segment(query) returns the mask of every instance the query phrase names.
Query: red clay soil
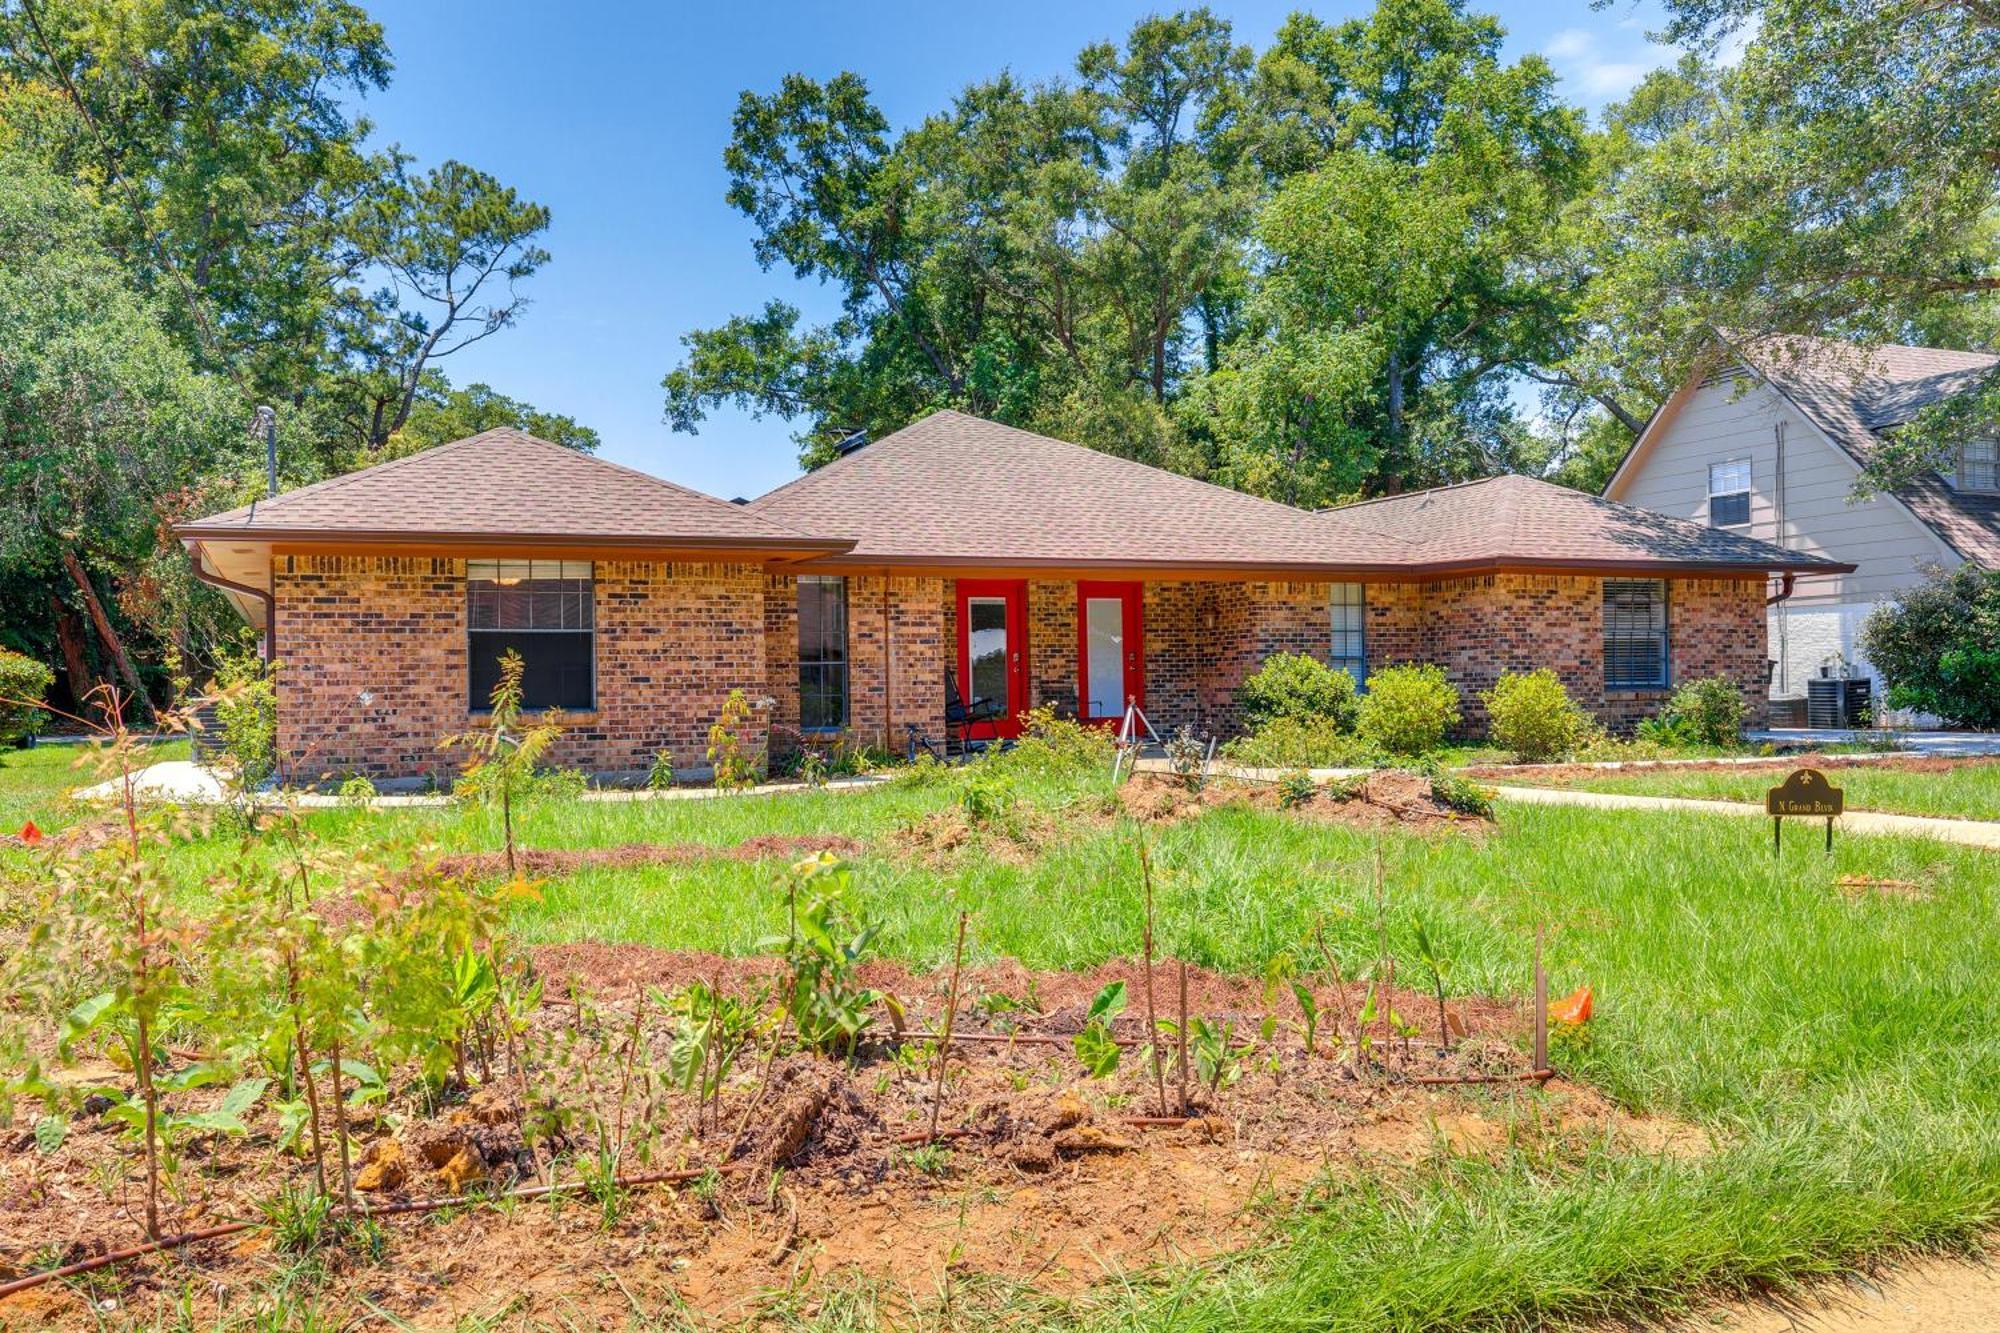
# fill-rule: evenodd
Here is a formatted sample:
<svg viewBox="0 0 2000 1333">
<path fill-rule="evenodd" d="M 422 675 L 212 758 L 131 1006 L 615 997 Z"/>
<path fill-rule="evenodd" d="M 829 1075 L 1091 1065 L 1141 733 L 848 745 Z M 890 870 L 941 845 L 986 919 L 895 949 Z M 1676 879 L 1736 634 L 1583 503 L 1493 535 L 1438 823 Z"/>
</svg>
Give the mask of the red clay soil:
<svg viewBox="0 0 2000 1333">
<path fill-rule="evenodd" d="M 332 1248 L 324 1313 L 330 1326 L 370 1315 L 361 1296 L 395 1317 L 431 1328 L 495 1311 L 609 1327 L 683 1303 L 704 1318 L 735 1322 L 787 1309 L 810 1312 L 840 1284 L 877 1284 L 893 1321 L 949 1291 L 961 1303 L 1014 1284 L 1057 1298 L 1124 1274 L 1246 1247 L 1325 1173 L 1394 1173 L 1434 1156 L 1495 1154 L 1511 1144 L 1570 1159 L 1606 1142 L 1636 1153 L 1707 1152 L 1708 1137 L 1689 1125 L 1627 1116 L 1589 1087 L 1561 1080 L 1428 1088 L 1415 1074 L 1510 1074 L 1524 1069 L 1520 1006 L 1500 1000 L 1453 1000 L 1454 1051 L 1393 1042 L 1389 1061 L 1360 1071 L 1325 1047 L 1306 1052 L 1287 996 L 1278 1040 L 1245 1056 L 1236 1084 L 1194 1091 L 1191 1123 L 1155 1130 L 1125 1120 L 1161 1110 L 1150 1066 L 1131 1051 L 1109 1079 L 1085 1080 L 1067 1040 L 956 1045 L 939 1119 L 951 1146 L 920 1154 L 903 1141 L 926 1125 L 936 1093 L 932 1045 L 870 1041 L 851 1063 L 789 1053 L 761 1085 L 762 1052 L 747 1050 L 708 1119 L 664 1077 L 672 1023 L 648 1001 L 634 1077 L 621 1053 L 643 988 L 717 979 L 733 993 L 773 974 L 770 960 L 729 960 L 626 946 L 565 945 L 535 952 L 551 997 L 579 987 L 585 1002 L 546 1004 L 529 1035 L 532 1095 L 625 1124 L 627 1173 L 732 1160 L 743 1165 L 709 1186 L 633 1188 L 609 1217 L 587 1198 L 390 1221 L 381 1257 Z M 138 1173 L 131 1139 L 90 1110 L 72 1117 L 62 1146 L 42 1153 L 27 1110 L 0 1137 L 0 1277 L 137 1240 Z M 356 1152 L 375 1203 L 531 1176 L 512 1073 L 496 1069 L 489 1084 L 454 1106 L 424 1107 L 406 1098 L 355 1113 Z M 0 1325 L 69 1328 L 166 1318 L 186 1292 L 199 1322 L 255 1310 L 283 1257 L 260 1230 L 108 1269 L 82 1289 L 51 1283 L 0 1304 Z M 1070 1034 L 1107 980 L 1129 983 L 1121 1037 L 1144 1030 L 1143 969 L 1125 961 L 1078 973 L 1032 972 L 1010 961 L 967 972 L 958 1027 L 968 1033 Z M 281 1183 L 303 1184 L 311 1167 L 273 1152 L 270 1114 L 260 1108 L 249 1138 L 190 1141 L 164 1225 L 175 1231 L 257 1214 Z M 1253 1037 L 1266 1010 L 1262 981 L 1189 969 L 1189 1011 Z M 865 980 L 898 993 L 913 1027 L 939 1025 L 947 978 L 875 963 Z M 1428 997 L 1398 991 L 1395 1008 L 1429 1029 L 1436 1009 Z M 1176 1008 L 1174 970 L 1162 965 L 1155 982 L 1162 1017 Z M 90 1082 L 123 1080 L 103 1065 L 67 1075 Z M 568 1147 L 582 1153 L 595 1143 L 577 1120 Z M 1342 998 L 1321 985 L 1321 1010 L 1337 1014 Z M 220 1093 L 185 1094 L 190 1111 Z M 1180 1110 L 1170 1074 L 1166 1110 Z"/>
<path fill-rule="evenodd" d="M 1399 770 L 1374 770 L 1357 782 L 1317 788 L 1312 799 L 1287 808 L 1289 813 L 1315 821 L 1371 829 L 1394 827 L 1423 832 L 1477 832 L 1492 828 L 1491 821 L 1454 810 L 1435 797 L 1429 779 L 1420 774 Z M 1190 818 L 1218 805 L 1245 804 L 1273 810 L 1281 805 L 1276 785 L 1215 779 L 1196 791 L 1170 775 L 1147 773 L 1136 775 L 1117 790 L 1124 812 L 1145 822 L 1171 823 Z"/>
<path fill-rule="evenodd" d="M 1746 763 L 1719 761 L 1627 762 L 1614 769 L 1584 764 L 1557 764 L 1471 767 L 1461 770 L 1465 775 L 1488 781 L 1512 781 L 1539 784 L 1563 784 L 1635 773 L 1662 772 L 1719 771 L 1757 775 L 1787 773 L 1802 767 L 1825 769 L 1854 768 L 1939 775 L 1963 768 L 1997 764 L 2000 759 L 1975 757 L 1956 758 L 1925 756 L 1874 758 L 1863 756 L 1827 755 L 1809 752 Z"/>
</svg>

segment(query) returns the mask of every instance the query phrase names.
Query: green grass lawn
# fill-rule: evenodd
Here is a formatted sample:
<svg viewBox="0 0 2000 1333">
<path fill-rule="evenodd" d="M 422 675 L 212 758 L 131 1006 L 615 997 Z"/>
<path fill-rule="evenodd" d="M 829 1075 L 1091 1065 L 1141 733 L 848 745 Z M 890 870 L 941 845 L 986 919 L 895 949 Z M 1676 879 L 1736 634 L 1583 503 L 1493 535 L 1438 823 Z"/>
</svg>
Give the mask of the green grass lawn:
<svg viewBox="0 0 2000 1333">
<path fill-rule="evenodd" d="M 1826 770 L 1833 784 L 1843 789 L 1848 809 L 1984 820 L 2000 820 L 2000 763 L 1999 759 L 1964 763 L 1945 773 L 1910 772 L 1863 764 Z M 1604 792 L 1751 802 L 1761 805 L 1767 792 L 1783 775 L 1767 771 L 1743 773 L 1719 769 L 1691 769 L 1667 767 L 1634 772 L 1607 771 L 1587 777 L 1557 781 L 1527 773 L 1505 780 L 1520 785 L 1555 785 Z"/>
<path fill-rule="evenodd" d="M 46 831 L 65 827 L 84 812 L 65 796 L 71 789 L 96 783 L 101 776 L 92 765 L 90 745 L 46 744 L 27 749 L 0 749 L 0 833 L 16 833 L 29 818 Z M 188 742 L 181 740 L 143 746 L 140 762 L 148 763 L 187 758 Z"/>
<path fill-rule="evenodd" d="M 1634 1109 L 1690 1119 L 1714 1132 L 1715 1151 L 1689 1160 L 1609 1153 L 1553 1160 L 1525 1148 L 1489 1161 L 1445 1159 L 1376 1176 L 1335 1169 L 1323 1191 L 1277 1210 L 1267 1241 L 1243 1256 L 1036 1309 L 1030 1322 L 1119 1328 L 1498 1329 L 1671 1308 L 1692 1294 L 1844 1269 L 1904 1248 L 1967 1245 L 2000 1217 L 2000 857 L 1916 840 L 1846 837 L 1830 857 L 1801 841 L 1774 864 L 1763 826 L 1693 813 L 1632 814 L 1554 807 L 1502 807 L 1499 831 L 1482 839 L 1363 833 L 1237 805 L 1151 831 L 1163 948 L 1202 964 L 1254 974 L 1324 920 L 1335 948 L 1357 961 L 1372 949 L 1371 871 L 1379 837 L 1397 940 L 1421 911 L 1454 959 L 1453 991 L 1521 994 L 1528 988 L 1535 926 L 1550 924 L 1553 986 L 1594 985 L 1598 1016 L 1560 1062 Z M 974 850 L 932 866 L 887 847 L 897 827 L 958 800 L 954 785 L 712 801 L 615 804 L 566 801 L 530 806 L 519 830 L 528 847 L 581 847 L 638 841 L 728 844 L 759 833 L 841 832 L 874 844 L 856 867 L 884 954 L 932 967 L 947 959 L 957 909 L 973 911 L 970 955 L 1067 968 L 1139 951 L 1140 905 L 1134 826 L 1106 821 L 1101 779 L 1019 779 L 1018 794 L 1056 813 L 1064 836 L 1024 863 Z M 783 927 L 775 865 L 719 861 L 586 873 L 548 883 L 516 916 L 527 940 L 594 938 L 743 953 Z M 498 846 L 498 820 L 484 809 L 313 813 L 306 825 L 316 839 L 458 849 Z M 238 857 L 272 853 L 221 828 L 175 847 L 171 868 L 190 894 Z M 0 769 L 0 813 L 46 800 L 46 772 L 11 755 Z M 1928 897 L 1851 899 L 1835 889 L 1842 874 L 1920 881 Z M 821 1326 L 854 1312 L 830 1302 Z"/>
</svg>

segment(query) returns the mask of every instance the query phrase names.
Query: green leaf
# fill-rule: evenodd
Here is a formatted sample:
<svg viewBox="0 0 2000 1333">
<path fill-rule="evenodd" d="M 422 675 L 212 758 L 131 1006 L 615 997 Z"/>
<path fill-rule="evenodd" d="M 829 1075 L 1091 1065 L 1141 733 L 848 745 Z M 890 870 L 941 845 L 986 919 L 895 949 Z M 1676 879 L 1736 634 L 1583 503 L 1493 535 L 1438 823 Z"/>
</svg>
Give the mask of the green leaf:
<svg viewBox="0 0 2000 1333">
<path fill-rule="evenodd" d="M 58 1037 L 58 1051 L 65 1058 L 69 1057 L 71 1047 L 76 1040 L 99 1027 L 114 1010 L 118 1000 L 117 992 L 104 992 L 77 1003 L 64 1017 Z"/>
<path fill-rule="evenodd" d="M 1115 981 L 1106 985 L 1094 998 L 1086 1014 L 1086 1023 L 1109 1022 L 1126 1008 L 1126 984 L 1122 981 Z"/>
<path fill-rule="evenodd" d="M 1107 1025 L 1093 1022 L 1075 1035 L 1072 1047 L 1091 1078 L 1104 1078 L 1115 1072 L 1120 1062 L 1121 1049 L 1113 1039 Z"/>
<path fill-rule="evenodd" d="M 51 1155 L 60 1149 L 67 1137 L 69 1126 L 65 1118 L 55 1115 L 44 1115 L 35 1123 L 34 1136 L 37 1149 L 45 1155 Z"/>
</svg>

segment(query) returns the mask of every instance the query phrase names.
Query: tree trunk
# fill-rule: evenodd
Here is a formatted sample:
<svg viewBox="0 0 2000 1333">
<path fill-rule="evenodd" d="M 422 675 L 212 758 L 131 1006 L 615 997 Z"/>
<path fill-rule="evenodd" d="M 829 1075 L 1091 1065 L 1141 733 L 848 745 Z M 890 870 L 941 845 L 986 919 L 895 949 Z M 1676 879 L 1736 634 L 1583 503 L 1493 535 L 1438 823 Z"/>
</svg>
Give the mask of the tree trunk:
<svg viewBox="0 0 2000 1333">
<path fill-rule="evenodd" d="M 1392 346 L 1388 355 L 1386 397 L 1389 431 L 1392 442 L 1400 446 L 1403 435 L 1404 401 L 1404 374 L 1400 348 Z"/>
<path fill-rule="evenodd" d="M 134 702 L 150 717 L 152 710 L 141 680 L 120 638 L 111 624 L 87 572 L 73 550 L 65 549 L 62 554 L 64 568 L 81 595 L 98 636 L 114 663 L 122 680 L 131 693 Z"/>
<path fill-rule="evenodd" d="M 48 595 L 59 651 L 63 661 L 67 684 L 75 711 L 82 713 L 97 682 L 89 669 L 83 630 L 72 609 L 51 589 Z"/>
</svg>

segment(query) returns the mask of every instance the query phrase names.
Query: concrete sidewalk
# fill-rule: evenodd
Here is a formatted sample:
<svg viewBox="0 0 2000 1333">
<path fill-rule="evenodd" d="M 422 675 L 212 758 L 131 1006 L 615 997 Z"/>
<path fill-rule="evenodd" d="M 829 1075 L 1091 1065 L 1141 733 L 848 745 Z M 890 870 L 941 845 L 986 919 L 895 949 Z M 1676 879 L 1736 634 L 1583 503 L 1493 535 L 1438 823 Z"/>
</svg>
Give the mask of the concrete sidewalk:
<svg viewBox="0 0 2000 1333">
<path fill-rule="evenodd" d="M 1527 804 L 1564 805 L 1620 810 L 1678 810 L 1706 814 L 1768 819 L 1763 806 L 1739 802 L 1603 793 L 1561 788 L 1500 787 L 1493 788 L 1499 799 Z M 2000 851 L 2000 823 L 1864 811 L 1849 811 L 1835 821 L 1841 831 L 1863 834 L 1917 837 Z M 1817 821 L 1801 820 L 1807 825 Z"/>
</svg>

